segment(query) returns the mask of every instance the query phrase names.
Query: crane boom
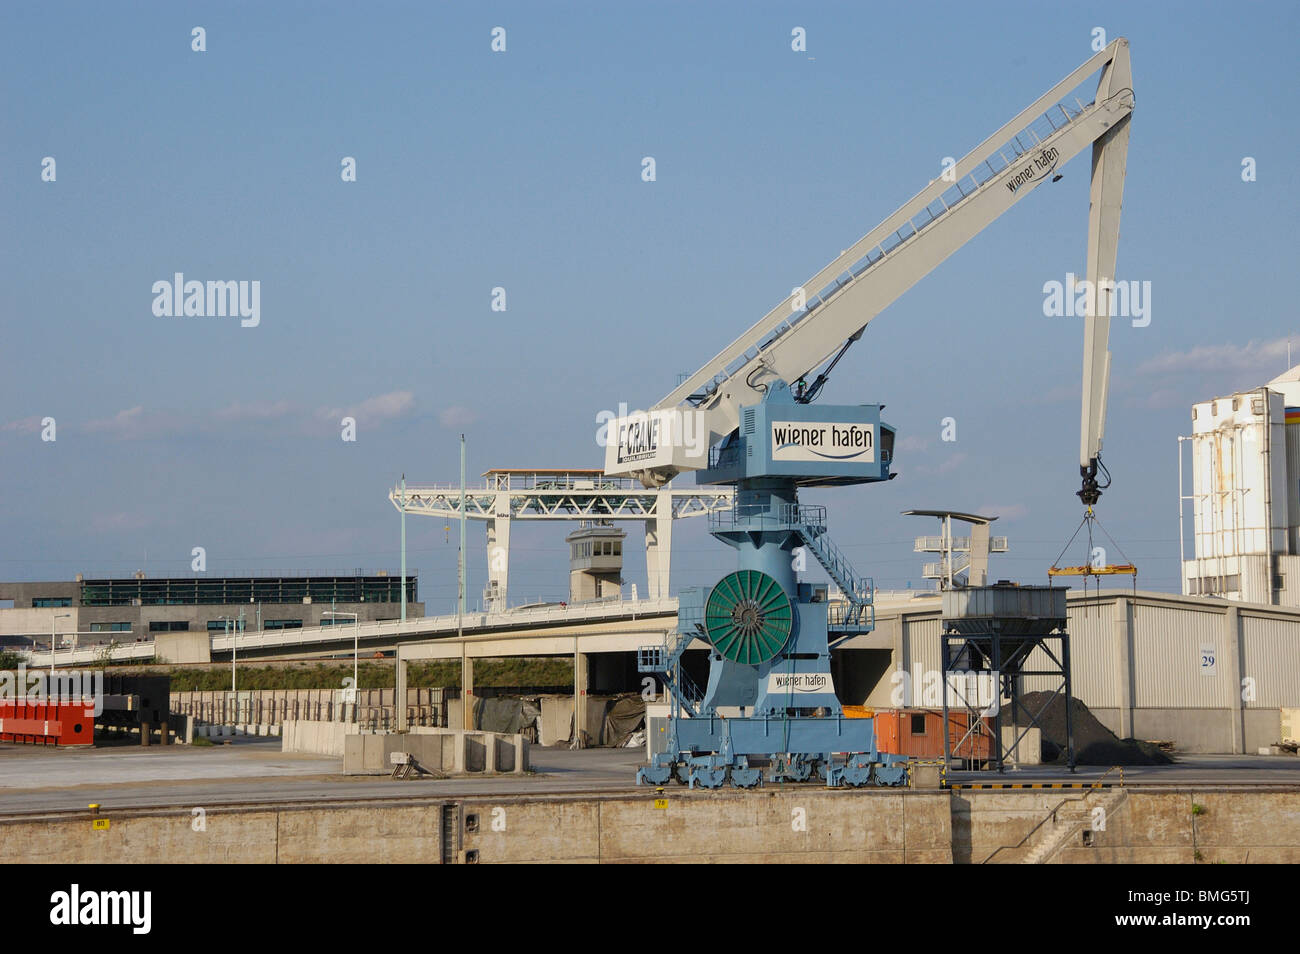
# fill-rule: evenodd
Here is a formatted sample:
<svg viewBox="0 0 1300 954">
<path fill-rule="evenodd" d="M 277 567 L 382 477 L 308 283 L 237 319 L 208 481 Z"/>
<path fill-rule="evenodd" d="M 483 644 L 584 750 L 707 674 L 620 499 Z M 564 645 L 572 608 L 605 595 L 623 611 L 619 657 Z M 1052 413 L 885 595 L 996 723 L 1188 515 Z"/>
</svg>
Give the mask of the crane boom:
<svg viewBox="0 0 1300 954">
<path fill-rule="evenodd" d="M 1084 483 L 1078 495 L 1087 507 L 1095 505 L 1104 486 L 1097 482 L 1098 470 L 1106 471 L 1100 460 L 1109 385 L 1110 359 L 1108 344 L 1110 318 L 1112 311 L 1119 228 L 1130 126 L 1126 115 L 1122 121 L 1111 125 L 1093 145 L 1087 261 L 1088 296 L 1085 317 L 1080 439 L 1080 470 Z M 1127 54 L 1113 58 L 1104 68 L 1100 85 L 1115 89 L 1127 89 L 1131 98 L 1131 76 L 1129 60 Z"/>
<path fill-rule="evenodd" d="M 772 381 L 797 382 L 841 354 L 885 308 L 1087 146 L 1094 147 L 1087 273 L 1092 288 L 1108 288 L 1097 279 L 1113 280 L 1130 116 L 1134 105 L 1127 39 L 1118 38 L 1058 83 L 820 271 L 649 410 L 613 420 L 606 443 L 606 474 L 634 474 L 647 486 L 661 486 L 680 472 L 708 467 L 709 449 L 737 429 L 741 407 L 758 403 Z M 1108 362 L 1109 293 L 1089 300 L 1085 334 L 1081 469 L 1095 475 L 1104 423 Z M 1086 104 L 1065 99 L 1098 70 L 1101 74 L 1095 98 Z"/>
</svg>

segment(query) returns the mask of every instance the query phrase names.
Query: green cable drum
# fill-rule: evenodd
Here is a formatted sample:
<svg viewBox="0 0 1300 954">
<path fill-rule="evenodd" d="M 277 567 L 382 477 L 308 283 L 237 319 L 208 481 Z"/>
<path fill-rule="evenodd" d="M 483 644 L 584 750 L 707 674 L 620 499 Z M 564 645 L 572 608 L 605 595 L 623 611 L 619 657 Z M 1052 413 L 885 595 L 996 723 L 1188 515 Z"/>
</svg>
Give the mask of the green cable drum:
<svg viewBox="0 0 1300 954">
<path fill-rule="evenodd" d="M 748 665 L 757 665 L 771 659 L 784 647 L 791 633 L 792 609 L 789 598 L 778 582 L 770 576 L 758 570 L 740 570 L 725 577 L 710 591 L 705 610 L 705 628 L 708 638 L 723 657 L 733 662 Z"/>
</svg>

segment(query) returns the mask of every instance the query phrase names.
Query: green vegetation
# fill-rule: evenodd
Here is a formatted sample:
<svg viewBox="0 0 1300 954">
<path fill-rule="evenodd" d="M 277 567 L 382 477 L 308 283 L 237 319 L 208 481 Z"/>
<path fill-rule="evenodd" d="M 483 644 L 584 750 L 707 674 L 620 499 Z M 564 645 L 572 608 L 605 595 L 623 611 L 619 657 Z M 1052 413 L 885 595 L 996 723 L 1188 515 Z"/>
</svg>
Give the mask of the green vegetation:
<svg viewBox="0 0 1300 954">
<path fill-rule="evenodd" d="M 208 737 L 196 736 L 195 737 L 190 744 L 197 747 L 214 746 L 215 744 Z"/>
<path fill-rule="evenodd" d="M 1193 803 L 1192 808 L 1192 815 L 1201 815 L 1205 813 L 1205 807 L 1197 803 Z"/>
<path fill-rule="evenodd" d="M 475 684 L 481 687 L 543 687 L 567 690 L 572 688 L 572 663 L 568 658 L 533 657 L 476 661 L 475 666 Z M 239 665 L 237 675 L 238 689 L 322 689 L 342 686 L 344 679 L 353 676 L 351 664 L 331 662 L 291 666 Z M 203 668 L 181 666 L 149 668 L 147 674 L 170 674 L 172 691 L 220 691 L 229 689 L 231 674 L 228 666 L 217 665 Z M 408 688 L 460 687 L 460 662 L 455 660 L 408 664 Z M 362 663 L 358 669 L 359 687 L 365 689 L 395 687 L 395 671 L 393 663 Z"/>
<path fill-rule="evenodd" d="M 572 661 L 566 657 L 513 657 L 475 661 L 474 682 L 479 687 L 515 687 L 548 688 L 569 692 L 573 686 Z M 288 665 L 240 664 L 237 670 L 238 689 L 323 689 L 340 687 L 353 673 L 352 663 L 331 661 Z M 171 691 L 219 691 L 230 689 L 230 666 L 221 663 L 203 667 L 155 665 L 146 667 L 137 661 L 113 664 L 114 671 L 126 675 L 171 675 Z M 460 687 L 461 661 L 453 659 L 408 665 L 408 688 Z M 360 689 L 395 688 L 395 667 L 391 661 L 363 662 L 358 669 Z M 20 660 L 16 654 L 4 652 L 0 654 L 0 671 L 16 669 Z"/>
<path fill-rule="evenodd" d="M 343 678 L 352 676 L 352 666 L 320 663 L 291 668 L 249 665 L 237 667 L 237 687 L 242 690 L 267 689 L 313 689 L 336 688 L 343 685 Z M 172 691 L 215 691 L 230 690 L 231 673 L 229 666 L 217 666 L 200 668 L 176 666 L 149 670 L 152 675 L 170 674 Z M 391 667 L 363 663 L 357 671 L 361 688 L 384 688 L 394 686 L 394 675 Z"/>
<path fill-rule="evenodd" d="M 512 657 L 500 659 L 476 660 L 474 666 L 474 684 L 483 687 L 549 687 L 571 689 L 573 683 L 572 662 L 569 658 L 541 657 Z M 460 686 L 461 665 L 457 659 L 420 664 L 412 663 L 408 665 L 408 687 Z"/>
</svg>

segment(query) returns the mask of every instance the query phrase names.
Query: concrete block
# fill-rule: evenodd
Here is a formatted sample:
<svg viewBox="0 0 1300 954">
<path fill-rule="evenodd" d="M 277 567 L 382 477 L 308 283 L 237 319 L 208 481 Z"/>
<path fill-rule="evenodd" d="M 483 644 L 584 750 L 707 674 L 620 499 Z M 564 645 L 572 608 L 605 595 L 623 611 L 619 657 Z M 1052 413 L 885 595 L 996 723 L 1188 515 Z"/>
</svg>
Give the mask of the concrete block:
<svg viewBox="0 0 1300 954">
<path fill-rule="evenodd" d="M 909 784 L 912 789 L 939 789 L 941 784 L 941 766 L 937 764 L 914 763 L 909 766 Z"/>
<path fill-rule="evenodd" d="M 482 772 L 486 770 L 487 750 L 484 733 L 466 732 L 462 735 L 463 743 L 463 772 Z"/>
<path fill-rule="evenodd" d="M 211 663 L 210 648 L 210 638 L 206 632 L 182 632 L 180 633 L 159 633 L 154 636 L 155 653 L 158 659 L 173 664 Z"/>
<path fill-rule="evenodd" d="M 344 754 L 343 741 L 347 734 L 345 725 L 341 723 L 308 721 L 304 720 L 288 720 L 282 725 L 283 731 L 281 735 L 283 752 L 327 755 L 341 758 Z"/>
<path fill-rule="evenodd" d="M 363 734 L 358 737 L 362 739 L 362 771 L 368 774 L 382 773 L 390 770 L 388 760 L 388 756 L 391 751 L 399 750 L 399 741 L 387 736 L 368 734 Z"/>
<path fill-rule="evenodd" d="M 409 752 L 423 767 L 452 774 L 509 772 L 522 773 L 529 768 L 528 744 L 521 734 L 509 735 L 428 727 L 416 727 L 405 733 L 351 733 L 343 737 L 344 774 L 388 774 L 391 770 L 393 752 Z M 291 724 L 286 724 L 286 731 L 292 731 Z"/>
<path fill-rule="evenodd" d="M 1011 764 L 1020 765 L 1036 765 L 1041 764 L 1041 730 L 1036 727 L 1026 730 L 1021 730 L 1024 734 L 1019 743 L 1017 753 Z M 1004 750 L 1014 742 L 1018 734 L 1012 726 L 1003 726 L 1002 733 Z"/>
<path fill-rule="evenodd" d="M 1281 741 L 1289 741 L 1293 742 L 1300 741 L 1300 708 L 1281 707 L 1279 711 L 1280 733 L 1279 737 Z"/>
<path fill-rule="evenodd" d="M 360 774 L 356 769 L 362 761 L 362 753 L 363 737 L 355 735 L 344 736 L 344 762 L 343 771 L 345 775 Z"/>
<path fill-rule="evenodd" d="M 191 744 L 197 733 L 197 721 L 194 716 L 181 714 L 173 712 L 169 717 L 169 727 L 176 735 L 176 742 L 183 744 Z"/>
</svg>

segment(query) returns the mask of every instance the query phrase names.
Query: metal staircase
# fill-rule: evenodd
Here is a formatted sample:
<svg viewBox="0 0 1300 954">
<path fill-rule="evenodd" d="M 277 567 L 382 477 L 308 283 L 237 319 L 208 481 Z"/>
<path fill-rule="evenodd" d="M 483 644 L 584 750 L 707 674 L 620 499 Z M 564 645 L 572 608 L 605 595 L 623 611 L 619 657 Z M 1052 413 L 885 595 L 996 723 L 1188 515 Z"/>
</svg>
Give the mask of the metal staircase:
<svg viewBox="0 0 1300 954">
<path fill-rule="evenodd" d="M 704 696 L 704 692 L 681 667 L 681 656 L 695 637 L 693 624 L 682 621 L 677 629 L 667 633 L 664 644 L 656 646 L 643 646 L 638 648 L 638 672 L 657 675 L 682 708 L 692 715 L 698 715 L 700 703 Z M 682 632 L 689 625 L 692 631 Z"/>
<path fill-rule="evenodd" d="M 858 575 L 848 559 L 830 539 L 823 526 L 804 525 L 798 528 L 802 541 L 843 594 L 848 604 L 841 613 L 833 613 L 831 617 L 832 629 L 853 629 L 861 631 L 874 628 L 874 584 L 872 579 Z"/>
</svg>

